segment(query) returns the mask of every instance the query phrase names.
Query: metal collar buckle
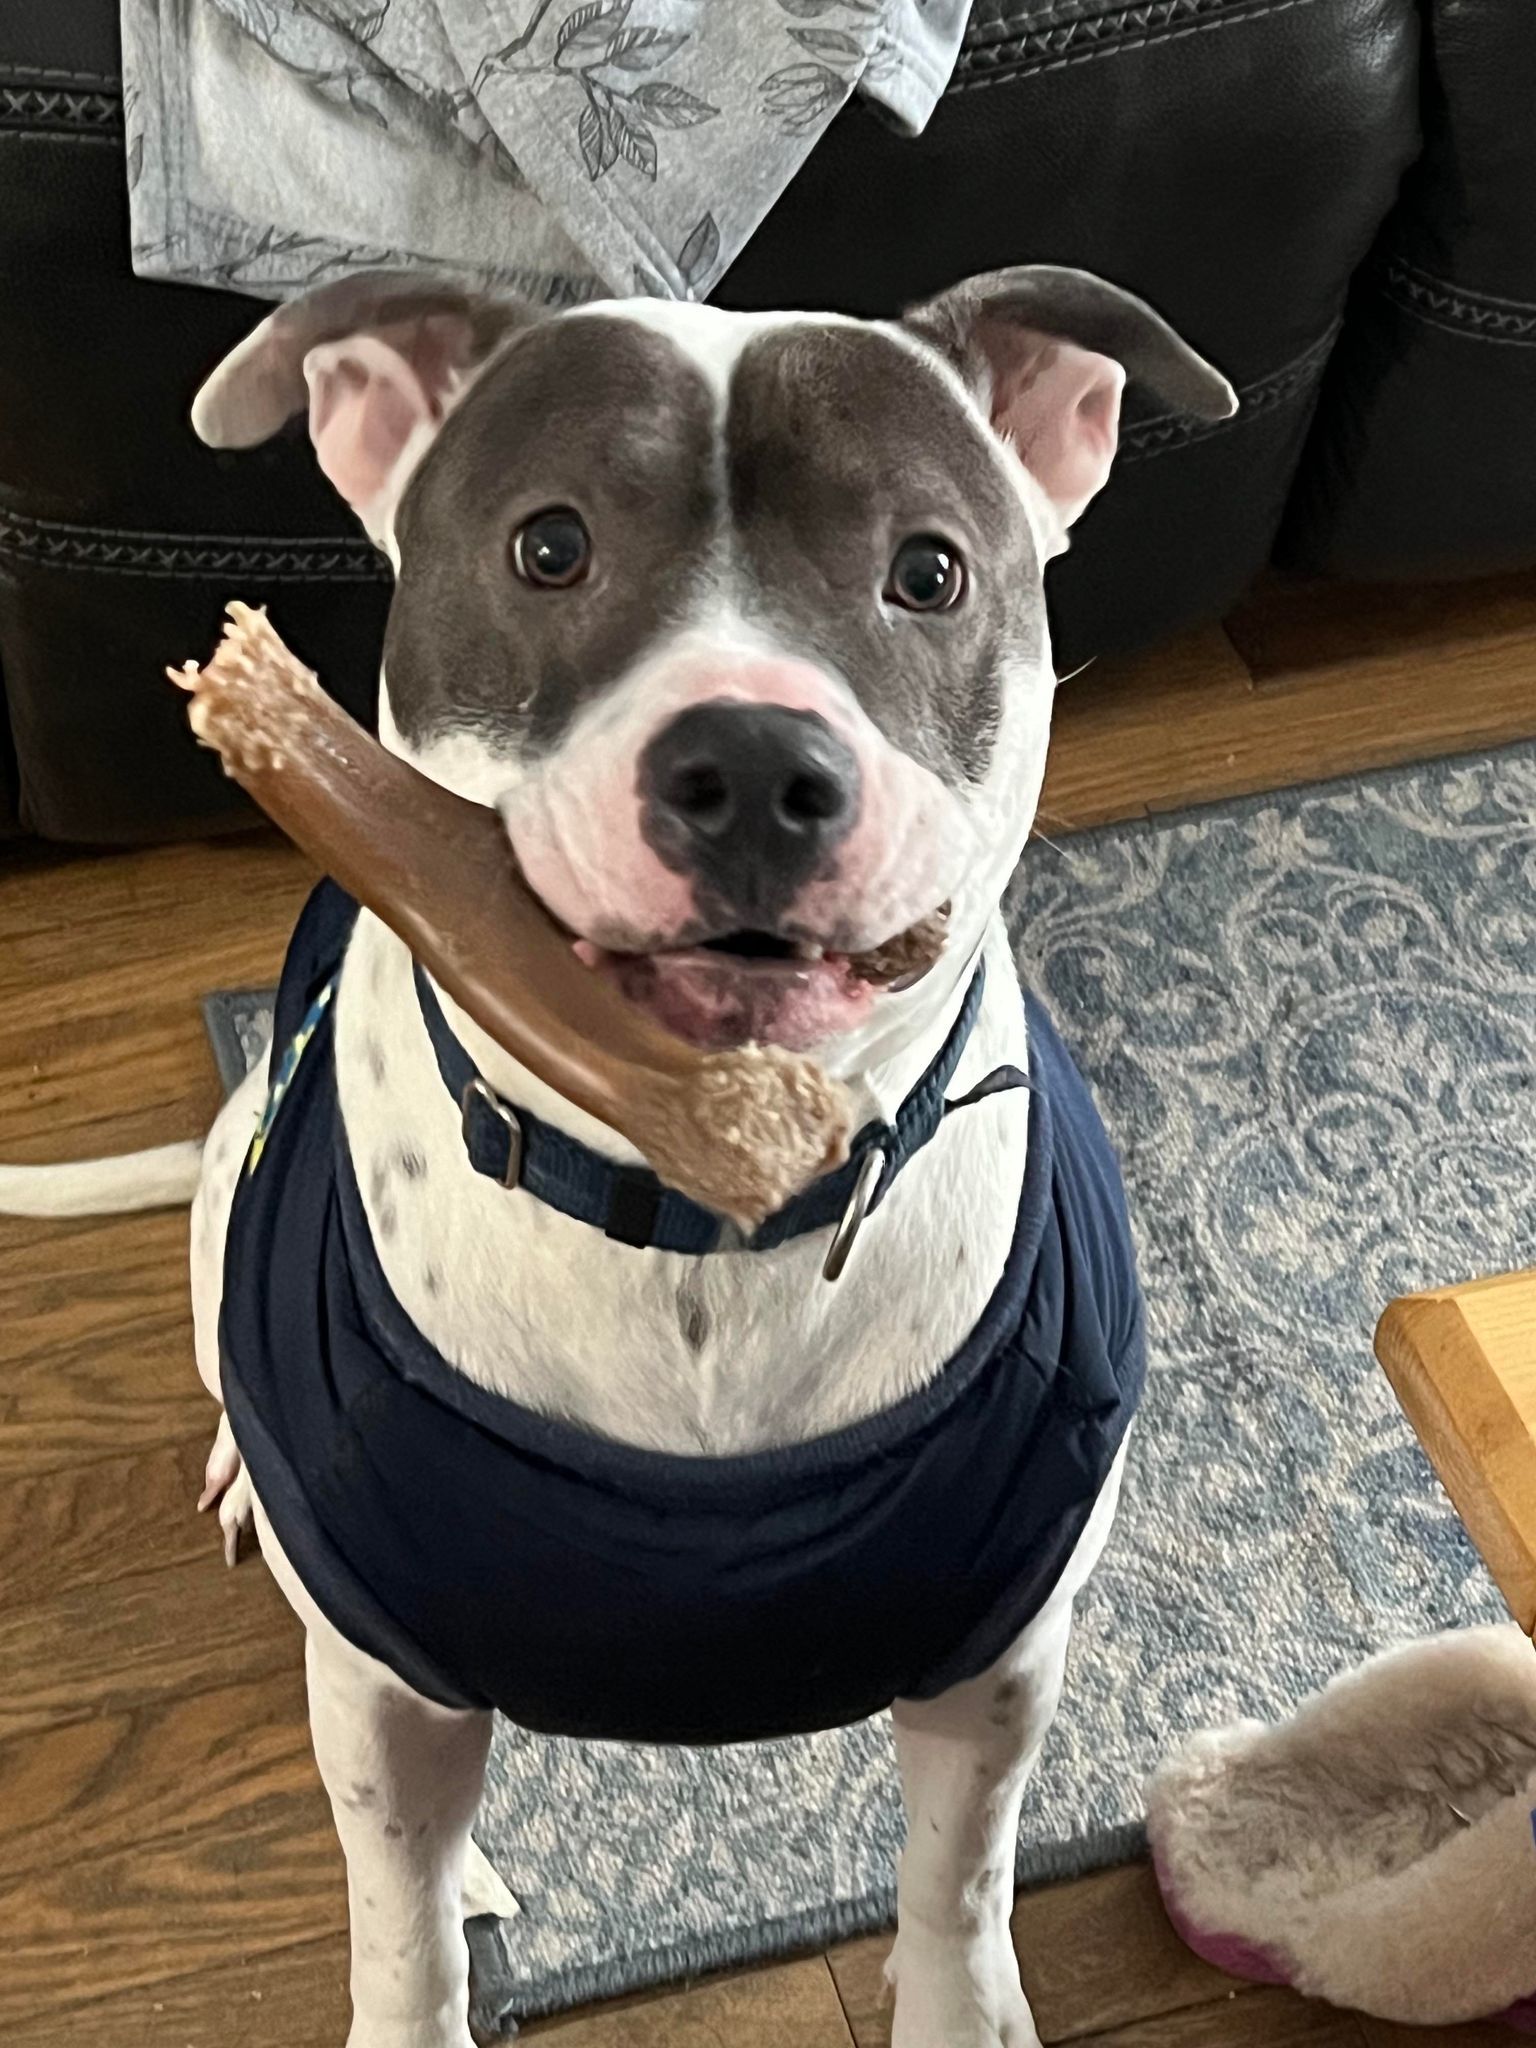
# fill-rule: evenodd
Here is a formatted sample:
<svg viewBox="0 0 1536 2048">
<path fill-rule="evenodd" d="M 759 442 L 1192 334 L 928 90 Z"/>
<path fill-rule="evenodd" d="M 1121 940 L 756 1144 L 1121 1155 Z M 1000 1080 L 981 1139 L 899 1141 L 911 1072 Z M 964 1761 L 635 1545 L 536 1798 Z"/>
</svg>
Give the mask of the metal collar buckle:
<svg viewBox="0 0 1536 2048">
<path fill-rule="evenodd" d="M 886 1153 L 881 1146 L 873 1146 L 863 1159 L 852 1192 L 828 1249 L 822 1270 L 822 1279 L 834 1283 L 843 1273 L 857 1236 L 869 1212 L 883 1176 L 886 1164 Z"/>
<path fill-rule="evenodd" d="M 523 1148 L 523 1134 L 516 1115 L 477 1074 L 466 1084 L 461 1100 L 461 1135 L 467 1150 L 471 1151 L 471 1122 L 473 1103 L 477 1099 L 484 1104 L 505 1128 L 508 1140 L 506 1165 L 499 1182 L 506 1189 L 516 1188 L 519 1178 Z"/>
</svg>

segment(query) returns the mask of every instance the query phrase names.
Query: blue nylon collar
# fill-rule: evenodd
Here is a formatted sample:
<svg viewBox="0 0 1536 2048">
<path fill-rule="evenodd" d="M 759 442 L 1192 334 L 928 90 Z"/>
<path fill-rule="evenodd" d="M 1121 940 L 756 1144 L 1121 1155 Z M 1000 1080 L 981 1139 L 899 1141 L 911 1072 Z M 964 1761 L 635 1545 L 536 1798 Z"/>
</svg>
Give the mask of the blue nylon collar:
<svg viewBox="0 0 1536 2048">
<path fill-rule="evenodd" d="M 460 1110 L 467 1157 L 476 1171 L 509 1187 L 518 1186 L 558 1211 L 602 1230 L 607 1237 L 632 1246 L 698 1255 L 721 1249 L 722 1218 L 666 1185 L 649 1169 L 619 1165 L 491 1090 L 453 1034 L 430 982 L 418 964 L 414 969 L 417 997 L 443 1083 Z M 875 1119 L 856 1134 L 845 1165 L 813 1183 L 761 1226 L 744 1247 L 758 1252 L 841 1221 L 849 1210 L 864 1164 L 878 1148 L 885 1161 L 867 1209 L 877 1207 L 908 1160 L 933 1138 L 947 1113 L 1003 1089 L 1028 1085 L 1026 1077 L 1013 1067 L 998 1068 L 962 1099 L 950 1104 L 945 1096 L 979 1015 L 985 980 L 985 965 L 979 965 L 944 1045 L 889 1124 Z"/>
</svg>

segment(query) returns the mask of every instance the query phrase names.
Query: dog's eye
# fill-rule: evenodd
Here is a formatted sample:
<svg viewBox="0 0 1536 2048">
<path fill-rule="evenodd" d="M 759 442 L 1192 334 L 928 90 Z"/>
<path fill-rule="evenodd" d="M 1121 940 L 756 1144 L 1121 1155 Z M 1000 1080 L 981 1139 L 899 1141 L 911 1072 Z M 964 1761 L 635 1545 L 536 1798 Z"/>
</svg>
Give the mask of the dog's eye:
<svg viewBox="0 0 1536 2048">
<path fill-rule="evenodd" d="M 887 600 L 911 611 L 930 612 L 951 608 L 959 599 L 965 587 L 964 561 L 953 544 L 938 535 L 924 534 L 908 538 L 898 548 L 893 558 L 885 591 Z"/>
<path fill-rule="evenodd" d="M 581 517 L 569 507 L 556 507 L 535 514 L 514 533 L 512 544 L 512 562 L 517 573 L 526 583 L 539 588 L 564 589 L 581 581 L 589 570 L 592 551 L 590 538 Z"/>
</svg>

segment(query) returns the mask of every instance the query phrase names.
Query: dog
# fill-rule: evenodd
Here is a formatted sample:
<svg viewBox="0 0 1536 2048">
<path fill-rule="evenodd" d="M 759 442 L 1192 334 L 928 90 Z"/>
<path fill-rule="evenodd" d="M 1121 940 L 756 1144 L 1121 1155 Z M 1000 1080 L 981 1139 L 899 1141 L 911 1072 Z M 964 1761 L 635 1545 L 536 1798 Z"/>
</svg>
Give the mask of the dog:
<svg viewBox="0 0 1536 2048">
<path fill-rule="evenodd" d="M 691 1742 L 756 1739 L 891 1710 L 909 1825 L 892 1962 L 895 2048 L 1027 2048 L 1038 2041 L 1008 1932 L 1019 1803 L 1060 1694 L 1073 1603 L 1109 1535 L 1144 1358 L 1142 1312 L 1113 1154 L 1044 1011 L 1022 1000 L 1000 911 L 1041 787 L 1054 687 L 1042 574 L 1109 473 L 1127 375 L 1170 411 L 1226 417 L 1232 388 L 1143 302 L 1088 274 L 1036 265 L 970 279 L 893 322 L 619 301 L 543 315 L 421 274 L 366 274 L 323 287 L 272 312 L 203 386 L 193 423 L 215 445 L 254 446 L 305 412 L 318 462 L 396 571 L 379 698 L 380 737 L 430 777 L 499 812 L 521 870 L 586 963 L 673 1033 L 707 1049 L 768 1042 L 811 1054 L 853 1093 L 860 1128 L 849 1167 L 750 1240 L 664 1190 L 617 1138 L 522 1070 L 426 979 L 381 922 L 323 885 L 289 950 L 271 1056 L 228 1100 L 196 1162 L 191 1279 L 198 1372 L 223 1411 L 206 1478 L 230 1551 L 246 1522 L 305 1627 L 313 1742 L 348 1863 L 353 2048 L 470 2048 L 461 1890 L 495 1707 L 553 1732 Z M 0 1173 L 0 1206 L 58 1212 L 191 1194 L 192 1147 L 131 1160 Z M 891 987 L 860 977 L 861 957 L 943 912 L 939 957 Z"/>
</svg>

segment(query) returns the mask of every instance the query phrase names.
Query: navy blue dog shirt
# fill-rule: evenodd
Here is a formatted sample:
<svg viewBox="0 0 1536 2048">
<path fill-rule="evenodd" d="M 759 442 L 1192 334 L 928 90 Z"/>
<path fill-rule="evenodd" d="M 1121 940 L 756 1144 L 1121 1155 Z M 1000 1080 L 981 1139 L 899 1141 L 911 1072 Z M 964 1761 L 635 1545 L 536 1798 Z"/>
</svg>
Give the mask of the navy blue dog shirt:
<svg viewBox="0 0 1536 2048">
<path fill-rule="evenodd" d="M 307 1590 L 342 1635 L 441 1705 L 498 1709 L 530 1730 L 574 1736 L 714 1744 L 845 1725 L 903 1698 L 929 1698 L 988 1667 L 1043 1607 L 1071 1554 L 1122 1442 L 1144 1379 L 1143 1313 L 1117 1163 L 1086 1088 L 1038 1001 L 1026 995 L 1030 1061 L 1029 1154 L 1013 1245 L 995 1292 L 964 1344 L 925 1387 L 868 1420 L 786 1449 L 716 1458 L 659 1453 L 615 1443 L 484 1390 L 451 1369 L 411 1322 L 386 1282 L 367 1226 L 338 1111 L 328 989 L 357 910 L 330 884 L 307 905 L 286 961 L 277 1005 L 273 1099 L 236 1191 L 227 1242 L 221 1336 L 223 1394 L 236 1442 L 277 1537 Z"/>
</svg>

